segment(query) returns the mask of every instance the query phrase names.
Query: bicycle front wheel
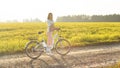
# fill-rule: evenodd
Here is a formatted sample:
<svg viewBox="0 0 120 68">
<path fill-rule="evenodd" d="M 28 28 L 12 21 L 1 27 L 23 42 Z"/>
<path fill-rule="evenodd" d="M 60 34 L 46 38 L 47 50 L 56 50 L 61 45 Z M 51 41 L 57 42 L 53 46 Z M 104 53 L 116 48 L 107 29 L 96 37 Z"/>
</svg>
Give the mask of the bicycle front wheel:
<svg viewBox="0 0 120 68">
<path fill-rule="evenodd" d="M 69 53 L 71 49 L 71 45 L 69 41 L 65 39 L 61 39 L 59 40 L 58 40 L 55 46 L 55 49 L 57 53 L 63 56 Z"/>
<path fill-rule="evenodd" d="M 39 57 L 42 53 L 44 50 L 43 51 L 44 47 L 43 49 L 42 45 L 40 45 L 40 43 L 34 40 L 35 41 L 32 41 L 28 42 L 25 48 L 25 52 L 27 55 L 29 57 L 33 59 L 35 59 Z"/>
</svg>

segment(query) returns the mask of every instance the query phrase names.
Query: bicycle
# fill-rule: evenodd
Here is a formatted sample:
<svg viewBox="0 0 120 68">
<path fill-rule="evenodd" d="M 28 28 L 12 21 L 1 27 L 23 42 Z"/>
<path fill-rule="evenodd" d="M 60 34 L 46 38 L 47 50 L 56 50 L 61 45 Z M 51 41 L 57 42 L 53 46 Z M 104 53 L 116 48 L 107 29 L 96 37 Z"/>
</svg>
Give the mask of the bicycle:
<svg viewBox="0 0 120 68">
<path fill-rule="evenodd" d="M 33 59 L 35 59 L 41 56 L 41 55 L 46 49 L 45 45 L 44 47 L 45 41 L 43 38 L 41 41 L 36 40 L 32 40 L 27 43 L 25 48 L 25 52 L 27 56 Z M 57 31 L 53 38 L 53 41 L 55 41 L 56 38 L 56 42 L 54 42 L 53 48 L 54 50 L 55 48 L 55 50 L 59 55 L 64 56 L 69 53 L 71 49 L 71 45 L 69 41 L 64 38 L 61 38 L 63 37 L 58 35 L 58 31 Z M 43 31 L 39 32 L 37 33 L 40 34 L 44 33 L 44 31 Z"/>
</svg>

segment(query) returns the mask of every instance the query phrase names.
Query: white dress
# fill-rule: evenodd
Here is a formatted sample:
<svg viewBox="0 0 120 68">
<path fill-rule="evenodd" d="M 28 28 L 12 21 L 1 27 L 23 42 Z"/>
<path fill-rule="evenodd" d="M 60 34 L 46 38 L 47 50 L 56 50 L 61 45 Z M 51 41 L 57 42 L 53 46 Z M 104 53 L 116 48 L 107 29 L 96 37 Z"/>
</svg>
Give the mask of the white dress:
<svg viewBox="0 0 120 68">
<path fill-rule="evenodd" d="M 55 23 L 51 20 L 47 20 L 48 28 L 47 27 L 47 32 L 50 32 L 50 26 Z"/>
</svg>

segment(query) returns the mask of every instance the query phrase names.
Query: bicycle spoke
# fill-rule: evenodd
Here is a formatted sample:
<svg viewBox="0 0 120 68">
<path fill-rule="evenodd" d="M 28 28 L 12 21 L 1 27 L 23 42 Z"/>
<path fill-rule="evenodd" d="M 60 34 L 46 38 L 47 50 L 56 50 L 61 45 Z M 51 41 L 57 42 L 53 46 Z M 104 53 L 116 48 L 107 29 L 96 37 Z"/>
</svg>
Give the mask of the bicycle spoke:
<svg viewBox="0 0 120 68">
<path fill-rule="evenodd" d="M 30 41 L 27 45 L 26 50 L 25 48 L 27 56 L 31 58 L 35 58 L 39 57 L 44 50 L 43 49 L 41 45 L 38 45 L 40 44 L 36 41 Z"/>
<path fill-rule="evenodd" d="M 55 48 L 56 48 L 57 53 L 61 55 L 66 55 L 70 50 L 70 44 L 67 40 L 63 39 L 62 39 L 58 41 Z"/>
</svg>

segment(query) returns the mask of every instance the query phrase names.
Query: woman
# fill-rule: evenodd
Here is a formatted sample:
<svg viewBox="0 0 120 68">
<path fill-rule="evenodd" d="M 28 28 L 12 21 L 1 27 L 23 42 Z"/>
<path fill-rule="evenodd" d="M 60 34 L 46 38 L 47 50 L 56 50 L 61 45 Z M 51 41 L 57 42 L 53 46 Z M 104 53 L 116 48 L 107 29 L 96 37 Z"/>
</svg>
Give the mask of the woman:
<svg viewBox="0 0 120 68">
<path fill-rule="evenodd" d="M 47 42 L 47 47 L 46 51 L 47 53 L 51 53 L 51 49 L 53 48 L 53 41 L 54 43 L 52 36 L 52 32 L 55 30 L 59 30 L 59 28 L 56 28 L 54 25 L 53 18 L 53 14 L 51 13 L 49 13 L 47 19 L 48 28 L 47 31 L 47 39 L 48 37 Z"/>
</svg>

